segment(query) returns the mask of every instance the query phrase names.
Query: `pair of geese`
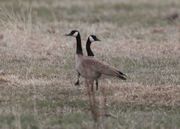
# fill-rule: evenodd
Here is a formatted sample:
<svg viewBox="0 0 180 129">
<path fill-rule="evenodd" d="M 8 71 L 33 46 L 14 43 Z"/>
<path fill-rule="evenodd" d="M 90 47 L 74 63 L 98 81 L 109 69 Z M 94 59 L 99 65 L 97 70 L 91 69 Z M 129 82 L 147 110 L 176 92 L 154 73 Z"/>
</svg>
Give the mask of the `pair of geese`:
<svg viewBox="0 0 180 129">
<path fill-rule="evenodd" d="M 117 77 L 123 80 L 126 80 L 127 76 L 123 73 L 117 69 L 98 60 L 94 58 L 94 55 L 91 49 L 91 43 L 97 41 L 101 41 L 94 35 L 90 35 L 87 40 L 86 45 L 87 54 L 88 56 L 83 55 L 83 51 L 82 48 L 80 32 L 77 30 L 72 30 L 69 34 L 65 34 L 65 36 L 71 36 L 76 38 L 76 48 L 75 63 L 75 67 L 78 74 L 78 78 L 75 84 L 75 85 L 79 85 L 79 79 L 81 75 L 85 80 L 86 85 L 91 87 L 91 91 L 93 91 L 93 85 L 95 80 L 96 82 L 96 90 L 98 90 L 98 79 L 102 76 L 100 75 L 105 75 L 115 77 Z"/>
</svg>

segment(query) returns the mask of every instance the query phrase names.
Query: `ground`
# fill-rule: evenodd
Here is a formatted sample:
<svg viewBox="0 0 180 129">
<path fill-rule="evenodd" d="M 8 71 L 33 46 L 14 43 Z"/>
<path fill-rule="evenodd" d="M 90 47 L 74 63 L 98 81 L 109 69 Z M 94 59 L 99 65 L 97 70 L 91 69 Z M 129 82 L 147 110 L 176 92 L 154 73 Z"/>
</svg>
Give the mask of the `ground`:
<svg viewBox="0 0 180 129">
<path fill-rule="evenodd" d="M 99 122 L 98 128 L 111 129 L 180 129 L 180 22 L 180 18 L 172 19 L 168 18 L 175 13 L 180 13 L 180 4 L 179 0 L 135 0 L 103 0 L 99 1 L 93 0 L 78 0 L 74 1 L 68 0 L 20 0 L 16 1 L 10 0 L 0 0 L 0 108 L 0 129 L 90 129 L 94 128 L 94 122 L 90 111 L 89 106 L 86 88 L 84 85 L 84 81 L 81 77 L 81 85 L 78 87 L 74 86 L 76 79 L 76 72 L 74 69 L 75 39 L 63 36 L 68 33 L 73 29 L 78 29 L 81 33 L 83 48 L 88 35 L 92 34 L 96 34 L 101 41 L 92 44 L 92 48 L 97 58 L 110 64 L 128 75 L 128 79 L 124 81 L 114 78 L 103 78 L 99 80 L 100 90 L 96 92 L 96 98 L 98 102 L 99 110 L 106 110 L 111 117 L 103 117 Z"/>
</svg>

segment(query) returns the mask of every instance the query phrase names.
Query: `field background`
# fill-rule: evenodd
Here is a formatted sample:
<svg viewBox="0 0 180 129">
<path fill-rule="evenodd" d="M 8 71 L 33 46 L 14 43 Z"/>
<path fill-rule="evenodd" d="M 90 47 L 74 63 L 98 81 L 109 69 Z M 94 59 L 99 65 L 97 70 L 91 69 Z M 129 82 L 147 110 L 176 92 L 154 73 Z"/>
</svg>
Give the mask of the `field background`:
<svg viewBox="0 0 180 129">
<path fill-rule="evenodd" d="M 97 58 L 106 62 L 118 68 L 129 76 L 128 81 L 123 81 L 113 78 L 100 79 L 100 90 L 96 92 L 97 98 L 100 105 L 106 97 L 107 112 L 111 113 L 115 118 L 109 117 L 101 119 L 100 128 L 109 129 L 180 129 L 180 18 L 171 21 L 166 18 L 175 12 L 180 13 L 180 0 L 103 0 L 99 1 L 95 0 L 13 0 L 0 0 L 0 129 L 92 129 L 94 125 L 92 117 L 88 107 L 88 100 L 85 86 L 81 78 L 81 87 L 75 87 L 76 75 L 74 68 L 75 38 L 68 38 L 63 35 L 73 29 L 78 29 L 81 33 L 83 44 L 84 47 L 88 34 L 95 34 L 103 41 L 93 43 L 92 48 Z"/>
</svg>

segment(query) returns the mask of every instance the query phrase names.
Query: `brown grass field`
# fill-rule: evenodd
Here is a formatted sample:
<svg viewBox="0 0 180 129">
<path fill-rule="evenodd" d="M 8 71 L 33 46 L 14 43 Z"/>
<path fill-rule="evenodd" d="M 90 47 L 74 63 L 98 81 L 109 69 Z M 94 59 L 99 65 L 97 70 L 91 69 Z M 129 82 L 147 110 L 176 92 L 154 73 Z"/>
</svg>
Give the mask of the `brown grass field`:
<svg viewBox="0 0 180 129">
<path fill-rule="evenodd" d="M 0 0 L 0 129 L 91 129 L 95 128 L 106 129 L 180 129 L 180 18 L 169 21 L 167 17 L 174 13 L 180 14 L 180 0 L 103 0 L 99 1 L 95 0 L 16 0 Z M 106 116 L 101 116 L 97 125 L 94 123 L 92 115 L 90 111 L 86 89 L 84 85 L 84 81 L 81 77 L 81 86 L 78 87 L 74 86 L 76 79 L 76 72 L 74 69 L 75 39 L 66 37 L 63 35 L 73 29 L 78 29 L 81 33 L 82 41 L 84 46 L 88 35 L 95 34 L 103 41 L 92 44 L 92 48 L 97 58 L 106 62 L 118 68 L 129 76 L 128 81 L 122 81 L 115 78 L 102 78 L 100 81 L 100 90 L 95 93 L 99 112 L 106 112 L 112 115 Z"/>
</svg>

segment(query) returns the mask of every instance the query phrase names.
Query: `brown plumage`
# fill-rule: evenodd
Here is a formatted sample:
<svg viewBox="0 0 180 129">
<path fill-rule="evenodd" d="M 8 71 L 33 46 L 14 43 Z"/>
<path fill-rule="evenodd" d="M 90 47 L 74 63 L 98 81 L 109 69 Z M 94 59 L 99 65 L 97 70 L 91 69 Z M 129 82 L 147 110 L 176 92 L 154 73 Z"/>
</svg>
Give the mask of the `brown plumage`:
<svg viewBox="0 0 180 129">
<path fill-rule="evenodd" d="M 94 58 L 85 56 L 82 56 L 78 58 L 82 59 L 81 60 L 81 62 L 77 67 L 78 70 L 84 78 L 87 78 L 93 80 L 97 79 L 103 74 L 109 76 L 117 77 L 123 80 L 126 80 L 126 75 L 121 72 L 117 69 L 108 65 L 103 62 L 101 62 Z"/>
</svg>

